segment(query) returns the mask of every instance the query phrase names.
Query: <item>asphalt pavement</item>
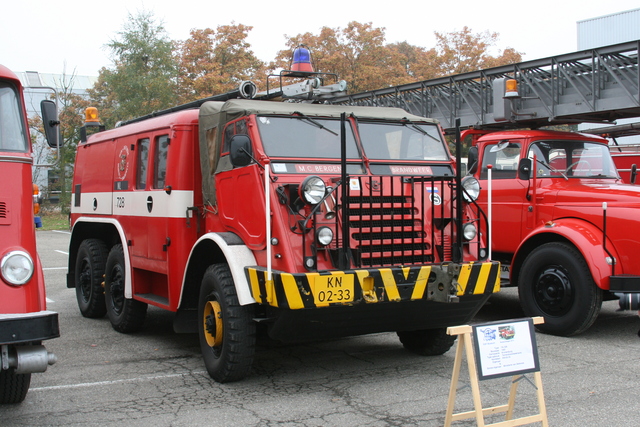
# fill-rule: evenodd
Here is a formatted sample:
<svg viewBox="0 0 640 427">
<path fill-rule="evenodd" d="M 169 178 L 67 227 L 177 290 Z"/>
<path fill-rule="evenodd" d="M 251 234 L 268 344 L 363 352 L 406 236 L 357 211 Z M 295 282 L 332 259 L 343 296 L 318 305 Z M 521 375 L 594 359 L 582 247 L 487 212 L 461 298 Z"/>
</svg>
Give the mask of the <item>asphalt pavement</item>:
<svg viewBox="0 0 640 427">
<path fill-rule="evenodd" d="M 37 231 L 39 251 L 44 266 L 50 309 L 59 313 L 61 337 L 44 343 L 60 360 L 43 374 L 33 374 L 30 392 L 22 404 L 0 406 L 0 426 L 214 426 L 443 426 L 455 354 L 455 347 L 441 357 L 420 357 L 404 351 L 395 334 L 390 333 L 290 345 L 261 340 L 250 376 L 238 383 L 219 384 L 209 379 L 201 359 L 197 336 L 175 334 L 172 329 L 172 314 L 151 307 L 143 331 L 129 335 L 114 332 L 107 319 L 85 319 L 79 314 L 73 289 L 66 288 L 68 232 Z M 640 337 L 640 319 L 635 312 L 617 312 L 617 301 L 604 302 L 600 316 L 588 331 L 576 337 L 566 338 L 536 333 L 544 395 L 550 426 L 632 426 L 640 424 Z M 515 290 L 507 288 L 493 297 L 474 319 L 474 324 L 522 317 Z M 480 392 L 483 408 L 507 403 L 511 377 L 480 381 Z M 519 384 L 514 417 L 521 417 L 537 413 L 536 391 L 528 381 Z M 454 412 L 474 409 L 468 372 L 464 366 Z M 454 426 L 476 426 L 475 420 L 455 421 Z M 500 422 L 504 416 L 486 416 L 486 423 Z"/>
</svg>

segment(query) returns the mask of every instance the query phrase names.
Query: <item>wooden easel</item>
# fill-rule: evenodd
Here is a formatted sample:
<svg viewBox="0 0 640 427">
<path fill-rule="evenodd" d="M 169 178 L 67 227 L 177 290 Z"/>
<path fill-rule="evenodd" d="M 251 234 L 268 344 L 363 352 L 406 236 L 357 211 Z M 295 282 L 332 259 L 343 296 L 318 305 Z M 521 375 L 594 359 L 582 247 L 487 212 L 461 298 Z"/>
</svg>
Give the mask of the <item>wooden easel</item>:
<svg viewBox="0 0 640 427">
<path fill-rule="evenodd" d="M 548 422 L 540 372 L 534 372 L 534 382 L 537 392 L 539 414 L 516 419 L 512 419 L 515 403 L 516 394 L 519 382 L 524 375 L 513 375 L 508 402 L 504 405 L 487 408 L 482 408 L 479 386 L 478 374 L 476 365 L 472 339 L 472 327 L 468 325 L 449 327 L 446 332 L 450 335 L 460 335 L 457 346 L 445 422 L 445 427 L 450 427 L 453 421 L 476 418 L 477 426 L 482 427 L 486 426 L 507 427 L 524 425 L 537 422 L 541 422 L 544 427 L 548 427 Z M 457 387 L 461 370 L 463 354 L 466 354 L 474 406 L 475 410 L 453 414 Z M 506 412 L 505 421 L 491 424 L 485 424 L 484 417 L 491 414 Z M 543 317 L 533 317 L 533 324 L 540 324 L 544 322 Z"/>
</svg>

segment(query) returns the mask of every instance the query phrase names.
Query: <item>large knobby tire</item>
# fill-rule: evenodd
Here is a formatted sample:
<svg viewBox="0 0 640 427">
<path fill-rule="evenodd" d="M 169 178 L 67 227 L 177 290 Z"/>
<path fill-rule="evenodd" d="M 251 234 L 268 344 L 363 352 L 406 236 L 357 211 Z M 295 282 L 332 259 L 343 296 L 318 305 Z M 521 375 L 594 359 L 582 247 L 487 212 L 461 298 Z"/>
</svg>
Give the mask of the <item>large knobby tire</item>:
<svg viewBox="0 0 640 427">
<path fill-rule="evenodd" d="M 97 239 L 85 239 L 80 245 L 77 254 L 75 268 L 75 285 L 77 302 L 82 315 L 88 318 L 99 318 L 104 317 L 106 311 L 103 282 L 105 267 L 108 254 L 108 248 L 104 241 Z"/>
<path fill-rule="evenodd" d="M 531 252 L 524 261 L 518 279 L 518 286 L 520 303 L 526 316 L 544 316 L 544 323 L 536 327 L 543 332 L 561 336 L 569 336 L 579 334 L 589 328 L 598 316 L 602 304 L 603 292 L 596 285 L 582 255 L 572 245 L 556 242 L 542 245 Z"/>
<path fill-rule="evenodd" d="M 441 355 L 445 353 L 452 347 L 457 337 L 446 334 L 446 328 L 433 329 L 413 331 L 406 331 L 396 332 L 405 349 L 413 353 L 424 356 L 432 356 Z"/>
<path fill-rule="evenodd" d="M 124 333 L 129 333 L 137 331 L 141 329 L 143 325 L 147 310 L 147 304 L 133 299 L 125 298 L 125 282 L 126 274 L 123 249 L 122 245 L 118 244 L 113 247 L 109 253 L 106 264 L 105 273 L 105 299 L 108 317 L 114 330 Z"/>
<path fill-rule="evenodd" d="M 13 404 L 22 402 L 26 396 L 30 385 L 31 375 L 30 373 L 20 374 L 15 373 L 15 369 L 12 368 L 7 370 L 0 369 L 0 404 Z"/>
<path fill-rule="evenodd" d="M 256 336 L 256 327 L 253 318 L 253 311 L 251 306 L 243 306 L 239 304 L 233 280 L 228 265 L 224 264 L 214 264 L 207 269 L 204 275 L 200 291 L 198 308 L 199 318 L 199 335 L 201 350 L 206 368 L 210 376 L 216 381 L 221 383 L 241 380 L 249 374 L 252 365 L 255 352 Z"/>
</svg>

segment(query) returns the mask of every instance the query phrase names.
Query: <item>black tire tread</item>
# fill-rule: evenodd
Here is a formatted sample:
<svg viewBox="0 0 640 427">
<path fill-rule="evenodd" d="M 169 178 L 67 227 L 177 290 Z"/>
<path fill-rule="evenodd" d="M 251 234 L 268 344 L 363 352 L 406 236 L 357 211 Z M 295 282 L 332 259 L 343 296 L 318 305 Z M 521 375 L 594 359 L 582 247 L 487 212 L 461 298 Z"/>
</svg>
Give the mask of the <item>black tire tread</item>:
<svg viewBox="0 0 640 427">
<path fill-rule="evenodd" d="M 14 369 L 4 370 L 0 369 L 0 404 L 14 404 L 22 402 L 26 397 L 30 385 L 31 377 L 31 373 L 23 374 L 16 374 Z"/>
<path fill-rule="evenodd" d="M 121 333 L 131 333 L 139 331 L 144 325 L 148 305 L 140 301 L 133 299 L 125 299 L 121 313 L 116 313 L 111 309 L 110 298 L 109 274 L 112 267 L 112 263 L 120 263 L 123 273 L 126 274 L 124 259 L 124 254 L 122 244 L 118 244 L 113 247 L 109 253 L 105 270 L 105 293 L 107 313 L 113 329 Z"/>
<path fill-rule="evenodd" d="M 200 330 L 201 347 L 209 375 L 216 381 L 221 383 L 237 381 L 246 377 L 250 372 L 255 352 L 256 333 L 255 326 L 250 309 L 244 306 L 240 306 L 231 273 L 227 264 L 215 264 L 208 267 L 203 279 L 199 307 L 199 318 L 202 319 L 203 299 L 215 292 L 221 293 L 219 302 L 223 311 L 224 333 L 221 356 L 217 359 L 211 354 L 211 349 L 204 339 L 202 330 Z M 209 280 L 213 286 L 211 290 L 207 290 L 206 285 Z M 216 290 L 216 280 L 218 285 Z"/>
<path fill-rule="evenodd" d="M 78 259 L 76 263 L 76 296 L 78 301 L 78 305 L 82 315 L 88 318 L 100 318 L 104 317 L 106 313 L 106 309 L 103 284 L 105 267 L 109 250 L 105 242 L 100 239 L 90 238 L 92 239 L 85 239 L 80 245 L 78 251 Z M 89 302 L 84 301 L 78 281 L 78 269 L 81 265 L 85 254 L 88 258 L 92 268 L 91 277 L 91 283 L 92 291 Z"/>
</svg>

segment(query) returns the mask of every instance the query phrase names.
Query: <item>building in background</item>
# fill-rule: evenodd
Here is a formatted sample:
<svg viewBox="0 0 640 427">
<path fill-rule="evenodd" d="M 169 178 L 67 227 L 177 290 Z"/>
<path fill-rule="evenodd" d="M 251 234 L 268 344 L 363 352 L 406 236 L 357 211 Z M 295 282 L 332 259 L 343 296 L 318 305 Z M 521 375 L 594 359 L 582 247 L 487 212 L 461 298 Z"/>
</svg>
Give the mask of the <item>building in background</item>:
<svg viewBox="0 0 640 427">
<path fill-rule="evenodd" d="M 41 73 L 33 71 L 15 72 L 24 87 L 24 96 L 28 117 L 40 116 L 40 102 L 45 99 L 50 99 L 52 95 L 66 90 L 84 97 L 88 96 L 87 89 L 93 87 L 98 78 L 91 76 L 79 76 L 71 74 L 61 74 Z M 43 166 L 50 162 L 46 155 L 50 150 L 44 141 L 34 141 L 34 164 L 33 173 L 33 180 L 39 187 L 41 191 L 53 203 L 57 202 L 59 191 L 52 190 L 58 181 L 58 176 L 53 173 L 49 167 Z"/>
<path fill-rule="evenodd" d="M 583 20 L 577 22 L 577 47 L 579 51 L 632 41 L 640 40 L 640 8 Z M 640 136 L 630 136 L 617 139 L 618 143 L 623 144 L 640 144 Z M 640 118 L 618 120 L 616 124 L 620 125 L 623 124 L 640 122 Z M 599 127 L 592 124 L 581 124 L 578 129 L 583 130 Z"/>
</svg>

